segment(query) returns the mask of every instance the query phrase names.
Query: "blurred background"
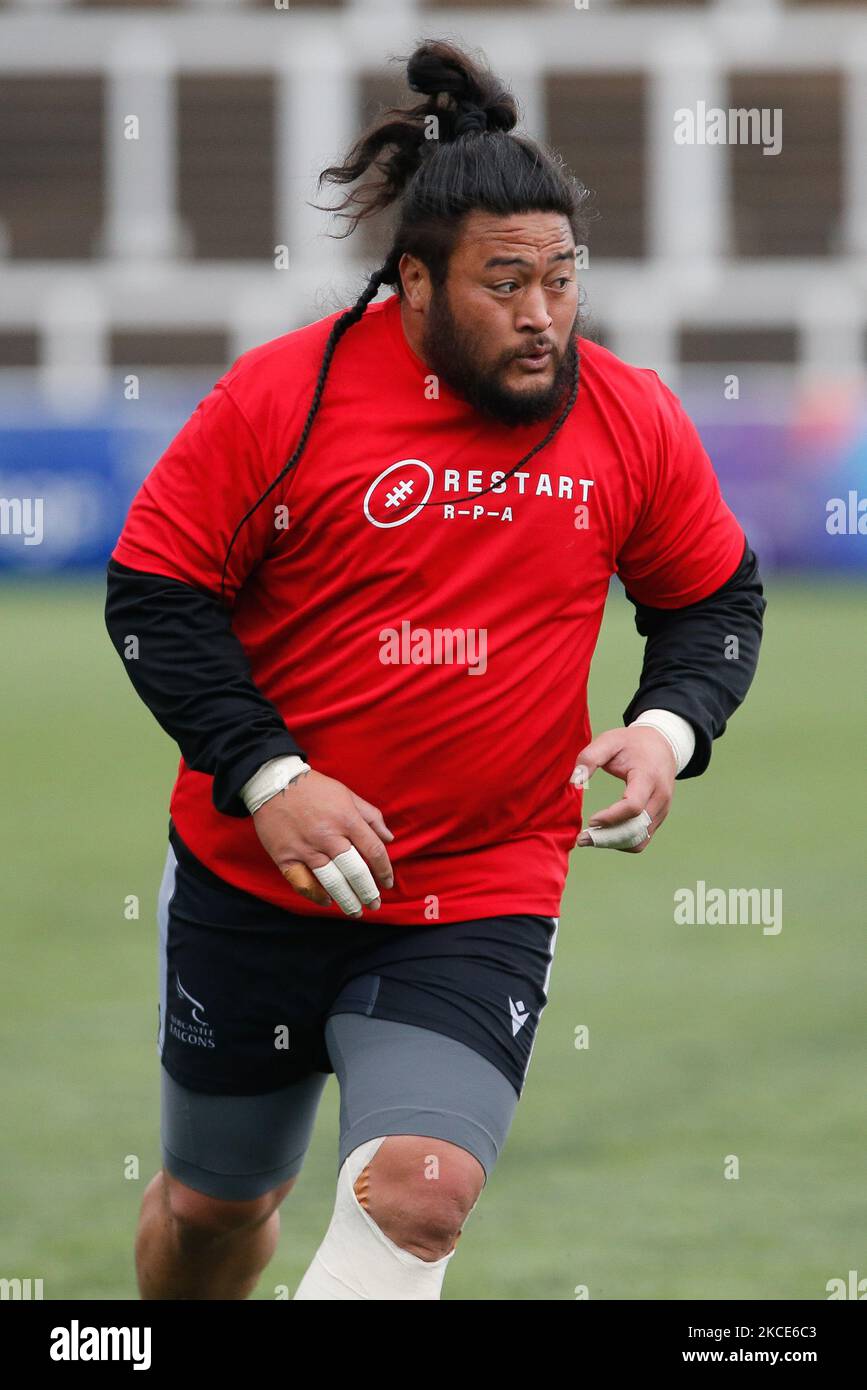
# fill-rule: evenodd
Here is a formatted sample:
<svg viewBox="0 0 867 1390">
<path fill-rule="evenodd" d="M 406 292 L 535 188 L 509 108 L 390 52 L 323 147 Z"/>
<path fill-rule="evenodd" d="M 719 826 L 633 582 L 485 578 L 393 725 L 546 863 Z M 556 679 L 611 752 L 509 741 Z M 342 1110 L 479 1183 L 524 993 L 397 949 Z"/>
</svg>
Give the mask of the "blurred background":
<svg viewBox="0 0 867 1390">
<path fill-rule="evenodd" d="M 867 5 L 795 0 L 522 0 L 515 4 L 202 0 L 192 3 L 21 0 L 0 5 L 0 605 L 3 639 L 3 1091 L 0 1278 L 43 1278 L 46 1298 L 136 1297 L 131 1242 L 143 1187 L 159 1164 L 155 908 L 176 752 L 134 695 L 102 629 L 103 570 L 136 487 L 200 400 L 243 350 L 351 304 L 387 248 L 390 222 L 373 219 L 342 241 L 343 223 L 314 208 L 318 172 L 338 160 L 381 105 L 410 103 L 402 61 L 422 38 L 450 38 L 481 53 L 517 95 L 527 133 L 555 148 L 595 196 L 585 269 L 588 333 L 633 364 L 656 368 L 689 409 L 768 580 L 767 636 L 758 679 L 702 780 L 680 785 L 673 814 L 649 855 L 573 858 L 547 1009 L 511 1137 L 448 1274 L 445 1298 L 599 1298 L 825 1298 L 828 1279 L 867 1274 L 860 1186 L 863 1167 L 863 837 L 853 817 L 863 800 L 867 401 Z M 330 1083 L 304 1177 L 285 1205 L 282 1244 L 255 1297 L 294 1288 L 326 1227 L 334 1194 L 337 1095 Z M 592 679 L 593 728 L 616 726 L 637 682 L 642 647 L 615 583 Z M 783 890 L 783 928 L 675 926 L 672 894 L 696 884 Z M 676 111 L 774 112 L 781 146 L 676 142 Z M 591 810 L 613 799 L 601 773 L 590 791 Z M 723 1178 L 728 1155 L 740 1158 L 740 1177 Z M 574 1047 L 580 1026 L 590 1027 L 590 1048 Z"/>
</svg>

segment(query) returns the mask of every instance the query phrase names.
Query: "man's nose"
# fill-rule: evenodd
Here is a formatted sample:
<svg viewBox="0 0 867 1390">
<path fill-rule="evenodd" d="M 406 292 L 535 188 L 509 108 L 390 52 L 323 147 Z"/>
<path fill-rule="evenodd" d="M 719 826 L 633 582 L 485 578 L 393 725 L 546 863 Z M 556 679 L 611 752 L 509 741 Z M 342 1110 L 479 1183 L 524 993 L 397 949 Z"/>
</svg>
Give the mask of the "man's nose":
<svg viewBox="0 0 867 1390">
<path fill-rule="evenodd" d="M 528 287 L 526 292 L 523 296 L 516 322 L 516 327 L 519 332 L 525 332 L 529 329 L 537 333 L 545 332 L 552 325 L 552 319 L 548 307 L 543 287 L 541 285 Z"/>
</svg>

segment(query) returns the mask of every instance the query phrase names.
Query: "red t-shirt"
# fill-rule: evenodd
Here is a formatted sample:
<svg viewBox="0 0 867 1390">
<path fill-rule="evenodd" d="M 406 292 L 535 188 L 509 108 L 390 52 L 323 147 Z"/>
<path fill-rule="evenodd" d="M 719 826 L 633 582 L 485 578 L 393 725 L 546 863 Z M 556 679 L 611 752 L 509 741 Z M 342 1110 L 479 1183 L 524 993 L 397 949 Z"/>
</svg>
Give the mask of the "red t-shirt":
<svg viewBox="0 0 867 1390">
<path fill-rule="evenodd" d="M 571 852 L 581 825 L 581 792 L 568 783 L 579 751 L 591 738 L 585 688 L 611 576 L 615 571 L 637 600 L 668 609 L 698 601 L 727 581 L 741 559 L 745 535 L 725 503 L 695 426 L 655 371 L 628 365 L 601 346 L 580 338 L 580 385 L 571 415 L 552 441 L 503 487 L 476 500 L 408 509 L 405 501 L 464 499 L 510 468 L 547 434 L 551 421 L 514 428 L 491 423 L 432 374 L 406 342 L 397 295 L 372 305 L 337 345 L 305 451 L 298 463 L 243 528 L 232 550 L 225 590 L 234 599 L 233 624 L 259 689 L 274 703 L 313 766 L 379 807 L 395 838 L 388 848 L 396 883 L 366 920 L 407 925 L 522 912 L 558 916 Z M 305 421 L 334 314 L 244 353 L 202 401 L 143 482 L 113 554 L 117 562 L 219 592 L 223 560 L 235 526 L 293 454 Z M 191 770 L 181 760 L 170 811 L 182 839 L 206 866 L 231 883 L 278 905 L 309 915 L 343 917 L 339 908 L 313 905 L 288 886 L 258 840 L 252 819 L 223 815 L 211 804 L 212 777 Z"/>
</svg>

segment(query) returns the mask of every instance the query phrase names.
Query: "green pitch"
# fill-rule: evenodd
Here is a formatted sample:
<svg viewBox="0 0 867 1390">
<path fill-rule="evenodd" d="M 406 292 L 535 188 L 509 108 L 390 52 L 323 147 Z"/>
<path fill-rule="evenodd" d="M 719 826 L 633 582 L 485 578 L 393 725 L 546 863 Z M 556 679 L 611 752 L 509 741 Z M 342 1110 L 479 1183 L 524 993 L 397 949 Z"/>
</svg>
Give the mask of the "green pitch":
<svg viewBox="0 0 867 1390">
<path fill-rule="evenodd" d="M 772 583 L 763 660 L 751 696 L 719 744 L 705 778 L 679 785 L 672 814 L 648 853 L 638 857 L 586 849 L 573 854 L 547 1008 L 510 1138 L 450 1266 L 443 1295 L 452 1299 L 572 1299 L 583 1284 L 592 1299 L 824 1299 L 827 1280 L 864 1268 L 862 1111 L 864 962 L 863 723 L 863 588 Z M 130 687 L 104 633 L 100 584 L 4 590 L 3 880 L 5 957 L 2 979 L 3 1112 L 0 1199 L 0 1277 L 43 1278 L 45 1298 L 136 1298 L 131 1246 L 141 1195 L 159 1162 L 155 899 L 165 854 L 167 800 L 177 755 Z M 338 1092 L 331 1079 L 302 1178 L 283 1206 L 281 1243 L 254 1296 L 269 1299 L 282 1284 L 292 1293 L 331 1217 L 335 1177 Z M 595 729 L 616 725 L 637 680 L 641 651 L 628 606 L 617 593 L 611 599 L 590 686 Z M 782 889 L 782 931 L 767 935 L 760 925 L 675 925 L 674 893 L 701 880 L 709 887 Z M 620 785 L 599 772 L 590 787 L 590 809 L 609 803 Z M 723 1176 L 732 1155 L 740 1166 L 736 1181 Z M 133 895 L 141 903 L 138 920 L 124 912 Z M 580 1027 L 589 1029 L 589 1047 L 574 1046 Z"/>
</svg>

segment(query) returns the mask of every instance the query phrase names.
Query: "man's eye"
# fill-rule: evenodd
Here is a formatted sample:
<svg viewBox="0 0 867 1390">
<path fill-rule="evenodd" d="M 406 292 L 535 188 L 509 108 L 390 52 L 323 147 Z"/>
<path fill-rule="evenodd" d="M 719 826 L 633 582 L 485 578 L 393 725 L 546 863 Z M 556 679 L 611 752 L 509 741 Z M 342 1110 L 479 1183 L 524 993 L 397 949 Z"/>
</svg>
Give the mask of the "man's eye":
<svg viewBox="0 0 867 1390">
<path fill-rule="evenodd" d="M 512 281 L 507 282 L 502 282 L 494 287 L 495 290 L 509 290 L 511 287 L 520 288 L 518 282 Z M 564 287 L 571 282 L 572 276 L 561 276 L 553 283 L 560 284 Z"/>
</svg>

